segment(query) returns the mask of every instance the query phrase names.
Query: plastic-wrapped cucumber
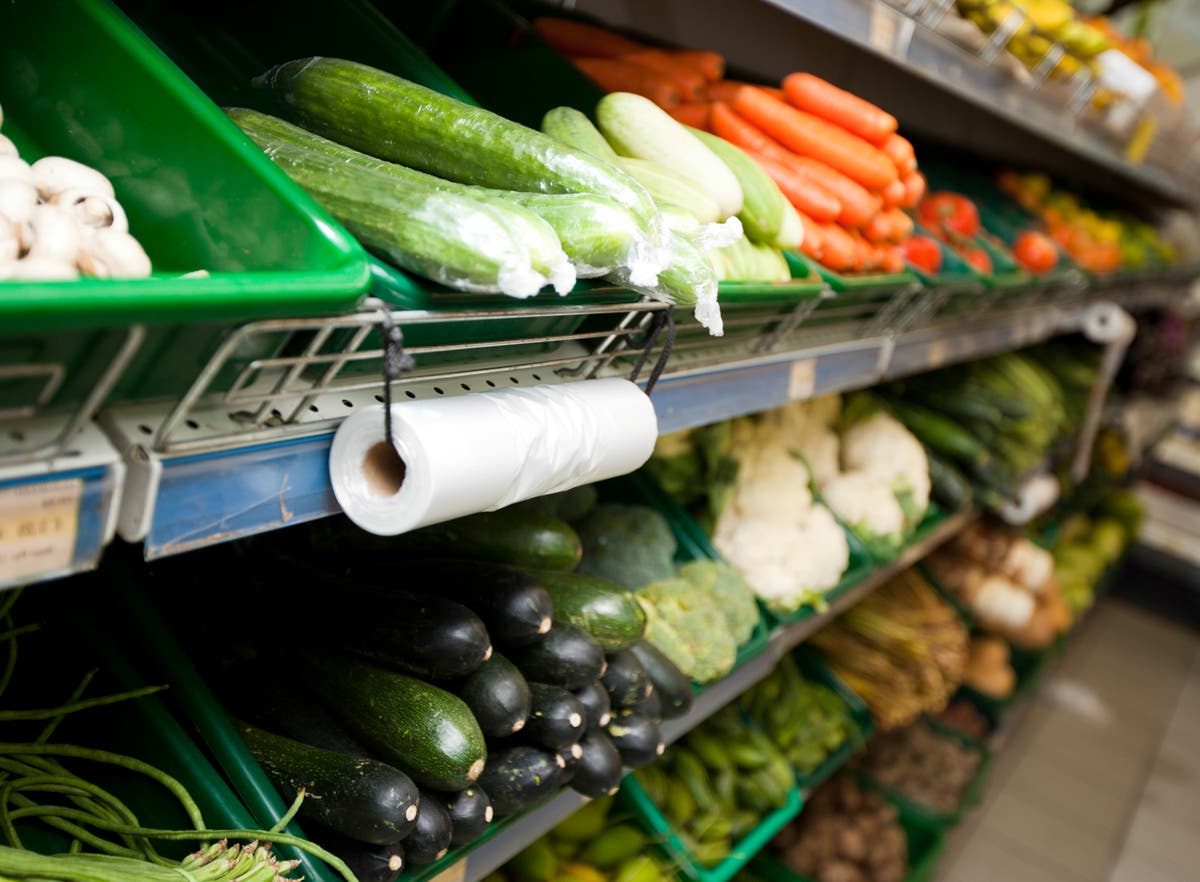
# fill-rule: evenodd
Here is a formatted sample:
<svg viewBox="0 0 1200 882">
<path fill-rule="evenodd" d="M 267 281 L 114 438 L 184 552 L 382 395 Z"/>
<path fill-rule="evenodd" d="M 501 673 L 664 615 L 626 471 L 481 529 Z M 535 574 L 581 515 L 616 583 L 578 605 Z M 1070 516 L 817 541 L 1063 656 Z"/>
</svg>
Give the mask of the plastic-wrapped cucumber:
<svg viewBox="0 0 1200 882">
<path fill-rule="evenodd" d="M 685 209 L 666 203 L 659 203 L 659 209 L 667 229 L 672 232 L 685 238 L 702 251 L 708 251 L 730 245 L 743 235 L 743 229 L 739 218 L 732 217 L 718 223 L 702 223 L 691 213 Z"/>
<path fill-rule="evenodd" d="M 674 255 L 668 266 L 658 274 L 658 282 L 653 286 L 640 286 L 633 283 L 620 272 L 611 277 L 615 281 L 658 300 L 682 306 L 694 305 L 695 318 L 715 336 L 722 336 L 723 324 L 717 298 L 718 280 L 707 255 L 684 237 L 671 233 L 668 237 L 668 243 Z"/>
<path fill-rule="evenodd" d="M 292 177 L 368 245 L 402 266 L 447 285 L 469 291 L 497 291 L 517 297 L 529 297 L 550 281 L 561 294 L 570 291 L 576 276 L 552 226 L 536 213 L 481 190 L 454 185 L 417 171 L 370 157 L 278 119 L 249 109 L 229 109 L 229 116 Z"/>
<path fill-rule="evenodd" d="M 705 190 L 682 175 L 659 163 L 650 160 L 623 158 L 619 160 L 621 167 L 646 188 L 657 204 L 671 204 L 687 210 L 703 223 L 714 223 L 722 219 L 719 205 Z"/>
</svg>

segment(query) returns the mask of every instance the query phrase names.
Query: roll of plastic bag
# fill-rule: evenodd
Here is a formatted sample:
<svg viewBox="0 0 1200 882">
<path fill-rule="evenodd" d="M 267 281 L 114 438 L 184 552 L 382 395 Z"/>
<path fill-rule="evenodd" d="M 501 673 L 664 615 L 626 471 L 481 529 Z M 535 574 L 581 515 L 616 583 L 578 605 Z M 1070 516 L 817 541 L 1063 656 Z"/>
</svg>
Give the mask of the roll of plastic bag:
<svg viewBox="0 0 1200 882">
<path fill-rule="evenodd" d="M 382 405 L 361 410 L 343 423 L 335 436 L 329 457 L 333 493 L 348 516 L 361 528 L 379 535 L 394 535 L 480 511 L 492 511 L 520 501 L 625 474 L 643 465 L 652 453 L 657 434 L 657 420 L 649 399 L 639 387 L 624 379 L 610 378 L 547 386 L 508 389 L 392 405 L 393 445 L 387 442 Z"/>
</svg>

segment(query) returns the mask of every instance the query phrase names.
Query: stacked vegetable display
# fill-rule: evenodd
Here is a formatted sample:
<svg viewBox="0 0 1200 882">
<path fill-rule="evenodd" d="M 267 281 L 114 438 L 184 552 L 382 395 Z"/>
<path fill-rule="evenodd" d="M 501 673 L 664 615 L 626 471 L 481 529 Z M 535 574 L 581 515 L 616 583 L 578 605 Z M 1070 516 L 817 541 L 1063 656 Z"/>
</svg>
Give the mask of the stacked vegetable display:
<svg viewBox="0 0 1200 882">
<path fill-rule="evenodd" d="M 950 815 L 960 807 L 964 792 L 977 773 L 983 760 L 982 751 L 935 732 L 926 722 L 919 722 L 902 728 L 880 734 L 870 741 L 867 750 L 853 762 L 883 787 L 933 812 Z"/>
<path fill-rule="evenodd" d="M 1136 536 L 1144 513 L 1143 505 L 1130 490 L 1117 490 L 1108 494 L 1088 512 L 1073 516 L 1065 522 L 1052 549 L 1054 560 L 1054 574 L 1063 597 L 1073 613 L 1077 615 L 1092 605 L 1098 585 L 1107 570 L 1115 564 Z"/>
</svg>

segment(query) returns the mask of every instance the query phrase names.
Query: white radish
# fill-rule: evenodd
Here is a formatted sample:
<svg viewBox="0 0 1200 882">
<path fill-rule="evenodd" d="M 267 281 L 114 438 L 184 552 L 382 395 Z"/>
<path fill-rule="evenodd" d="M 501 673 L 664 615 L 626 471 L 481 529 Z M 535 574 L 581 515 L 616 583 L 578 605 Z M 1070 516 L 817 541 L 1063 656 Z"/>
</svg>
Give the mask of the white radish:
<svg viewBox="0 0 1200 882">
<path fill-rule="evenodd" d="M 7 278 L 15 280 L 46 281 L 69 280 L 77 279 L 79 274 L 76 268 L 72 265 L 48 258 L 30 256 L 18 261 L 11 266 L 11 272 Z"/>
<path fill-rule="evenodd" d="M 28 163 L 16 156 L 2 155 L 0 159 L 0 181 L 7 180 L 14 180 L 30 184 L 34 184 L 34 178 L 32 170 Z"/>
<path fill-rule="evenodd" d="M 151 272 L 151 262 L 139 243 L 130 234 L 109 228 L 97 230 L 86 237 L 78 259 L 78 267 L 86 275 L 98 278 L 110 278 L 127 279 L 148 277 Z"/>
<path fill-rule="evenodd" d="M 115 198 L 97 194 L 91 194 L 79 188 L 61 192 L 52 200 L 53 204 L 69 209 L 83 226 L 96 229 L 111 228 L 124 232 L 128 232 L 128 221 L 124 210 Z"/>
<path fill-rule="evenodd" d="M 81 163 L 62 157 L 44 157 L 33 164 L 34 183 L 43 199 L 50 201 L 59 194 L 67 190 L 80 190 L 87 193 L 114 197 L 115 193 L 111 182 L 101 173 Z"/>
<path fill-rule="evenodd" d="M 35 210 L 32 221 L 33 239 L 27 257 L 36 257 L 50 261 L 74 265 L 79 254 L 83 238 L 80 224 L 69 209 L 51 205 L 39 205 Z"/>
<path fill-rule="evenodd" d="M 0 179 L 0 213 L 16 224 L 24 224 L 30 221 L 38 203 L 37 192 L 32 184 L 13 179 Z"/>
<path fill-rule="evenodd" d="M 2 134 L 0 134 L 0 156 L 8 156 L 15 157 L 19 155 L 16 147 L 11 140 Z"/>
</svg>

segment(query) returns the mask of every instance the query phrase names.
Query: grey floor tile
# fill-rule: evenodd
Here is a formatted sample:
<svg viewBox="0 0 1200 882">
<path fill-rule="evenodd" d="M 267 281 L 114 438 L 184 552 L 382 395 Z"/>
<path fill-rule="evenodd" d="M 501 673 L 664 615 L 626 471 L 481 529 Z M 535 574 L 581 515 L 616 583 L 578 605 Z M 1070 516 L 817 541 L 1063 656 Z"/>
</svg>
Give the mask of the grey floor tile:
<svg viewBox="0 0 1200 882">
<path fill-rule="evenodd" d="M 1195 882 L 1195 872 L 1182 872 L 1180 868 L 1167 866 L 1149 856 L 1138 855 L 1125 852 L 1107 882 Z"/>
<path fill-rule="evenodd" d="M 939 869 L 937 882 L 1090 882 L 1089 877 L 1078 875 L 1055 866 L 1042 863 L 1013 846 L 1010 842 L 997 839 L 986 832 L 979 832 L 970 840 L 970 846 L 959 854 L 952 862 L 944 862 Z"/>
<path fill-rule="evenodd" d="M 1140 795 L 1140 781 L 1130 779 L 1124 787 L 1116 787 L 1083 770 L 1065 764 L 1057 757 L 1044 750 L 1027 752 L 1006 776 L 996 778 L 1004 791 L 1013 793 L 1024 801 L 1036 804 L 1086 832 L 1109 838 L 1125 830 L 1133 801 Z"/>
</svg>

